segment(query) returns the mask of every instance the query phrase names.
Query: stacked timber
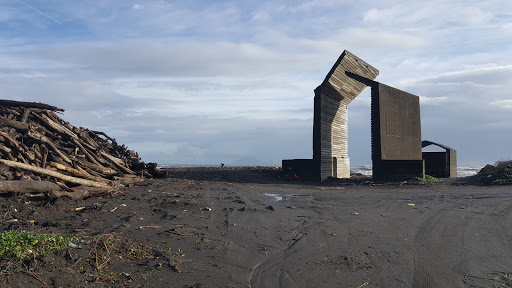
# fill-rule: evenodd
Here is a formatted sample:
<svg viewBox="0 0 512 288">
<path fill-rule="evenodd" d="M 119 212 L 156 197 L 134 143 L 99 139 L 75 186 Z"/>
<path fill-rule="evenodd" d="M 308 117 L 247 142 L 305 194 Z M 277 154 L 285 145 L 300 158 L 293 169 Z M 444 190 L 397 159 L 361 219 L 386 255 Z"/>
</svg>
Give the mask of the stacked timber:
<svg viewBox="0 0 512 288">
<path fill-rule="evenodd" d="M 350 163 L 348 155 L 348 106 L 368 85 L 353 78 L 346 73 L 352 74 L 365 79 L 371 82 L 377 77 L 379 71 L 350 52 L 345 50 L 338 59 L 327 75 L 323 82 L 315 90 L 315 118 L 313 132 L 314 138 L 313 142 L 314 158 L 320 161 L 320 178 L 323 180 L 329 177 L 342 178 L 350 178 Z"/>
<path fill-rule="evenodd" d="M 64 195 L 74 198 L 83 198 L 89 195 L 91 191 L 115 191 L 124 184 L 136 182 L 144 177 L 151 177 L 159 174 L 154 163 L 144 164 L 137 153 L 129 149 L 124 145 L 118 145 L 115 139 L 110 137 L 104 133 L 74 126 L 60 118 L 57 113 L 65 111 L 60 108 L 42 103 L 22 102 L 7 100 L 0 100 L 0 193 L 43 193 L 47 196 L 59 197 Z"/>
</svg>

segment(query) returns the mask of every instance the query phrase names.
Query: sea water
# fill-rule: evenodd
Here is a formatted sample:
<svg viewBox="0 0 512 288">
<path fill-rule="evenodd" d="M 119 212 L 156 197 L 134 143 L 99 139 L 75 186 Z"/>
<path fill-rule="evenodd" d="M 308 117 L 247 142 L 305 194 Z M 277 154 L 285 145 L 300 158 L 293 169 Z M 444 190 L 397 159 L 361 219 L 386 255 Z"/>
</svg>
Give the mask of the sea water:
<svg viewBox="0 0 512 288">
<path fill-rule="evenodd" d="M 458 166 L 457 169 L 457 177 L 465 177 L 474 175 L 478 173 L 482 167 L 483 166 Z M 351 171 L 355 173 L 359 173 L 363 175 L 370 176 L 372 175 L 372 166 L 370 165 L 362 165 L 360 166 L 353 166 L 351 167 Z"/>
</svg>

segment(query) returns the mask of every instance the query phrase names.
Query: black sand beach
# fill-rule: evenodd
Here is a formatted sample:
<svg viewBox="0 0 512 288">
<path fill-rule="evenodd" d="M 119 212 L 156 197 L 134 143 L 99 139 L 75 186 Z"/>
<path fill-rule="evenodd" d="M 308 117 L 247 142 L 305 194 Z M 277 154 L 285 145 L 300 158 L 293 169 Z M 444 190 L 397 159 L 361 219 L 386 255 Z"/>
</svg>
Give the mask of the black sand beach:
<svg viewBox="0 0 512 288">
<path fill-rule="evenodd" d="M 83 200 L 58 199 L 54 202 L 43 201 L 4 195 L 0 208 L 2 230 L 12 229 L 46 233 L 62 233 L 82 236 L 115 235 L 142 245 L 152 251 L 152 257 L 127 259 L 111 256 L 104 269 L 117 277 L 100 277 L 85 260 L 91 258 L 91 243 L 57 252 L 31 264 L 31 273 L 5 273 L 0 276 L 0 287 L 114 287 L 512 287 L 512 190 L 510 186 L 484 186 L 468 185 L 464 179 L 424 185 L 401 183 L 374 184 L 362 181 L 330 181 L 322 183 L 311 183 L 280 179 L 275 168 L 185 168 L 168 170 L 169 178 L 153 179 L 126 189 L 120 194 Z"/>
</svg>

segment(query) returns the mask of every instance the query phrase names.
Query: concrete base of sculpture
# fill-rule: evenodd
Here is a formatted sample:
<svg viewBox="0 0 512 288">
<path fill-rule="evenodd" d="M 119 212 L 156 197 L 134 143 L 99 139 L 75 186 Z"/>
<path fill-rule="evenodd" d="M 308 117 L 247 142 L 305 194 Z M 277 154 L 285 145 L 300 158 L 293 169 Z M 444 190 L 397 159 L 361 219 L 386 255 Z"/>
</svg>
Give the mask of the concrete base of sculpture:
<svg viewBox="0 0 512 288">
<path fill-rule="evenodd" d="M 424 160 L 378 160 L 373 162 L 373 181 L 399 181 L 408 180 L 415 177 L 425 177 L 424 168 Z"/>
<path fill-rule="evenodd" d="M 282 161 L 282 169 L 283 173 L 292 178 L 315 181 L 323 180 L 320 173 L 321 167 L 321 163 L 319 160 L 311 159 L 287 159 Z M 349 157 L 343 157 L 341 158 L 333 157 L 332 163 L 332 178 L 350 178 L 350 161 Z"/>
<path fill-rule="evenodd" d="M 286 160 L 282 160 L 282 170 L 285 175 L 291 178 L 295 178 L 303 180 L 317 181 L 321 181 L 320 174 L 320 161 L 313 159 L 290 159 Z"/>
</svg>

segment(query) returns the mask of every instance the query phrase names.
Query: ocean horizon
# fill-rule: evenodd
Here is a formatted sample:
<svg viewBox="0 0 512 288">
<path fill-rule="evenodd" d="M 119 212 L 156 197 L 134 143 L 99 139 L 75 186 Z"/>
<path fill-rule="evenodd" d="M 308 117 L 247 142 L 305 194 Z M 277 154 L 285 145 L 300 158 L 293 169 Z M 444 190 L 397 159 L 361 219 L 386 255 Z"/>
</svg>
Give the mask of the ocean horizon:
<svg viewBox="0 0 512 288">
<path fill-rule="evenodd" d="M 472 176 L 476 174 L 481 170 L 484 165 L 462 165 L 457 167 L 457 177 L 465 177 Z M 161 168 L 181 168 L 204 167 L 220 167 L 220 164 L 159 164 L 158 167 Z M 359 173 L 363 175 L 370 176 L 372 175 L 372 165 L 355 165 L 351 167 L 351 171 L 355 173 Z M 249 165 L 224 165 L 227 167 L 258 166 L 267 167 L 281 167 L 281 165 L 253 165 L 247 164 Z"/>
</svg>

